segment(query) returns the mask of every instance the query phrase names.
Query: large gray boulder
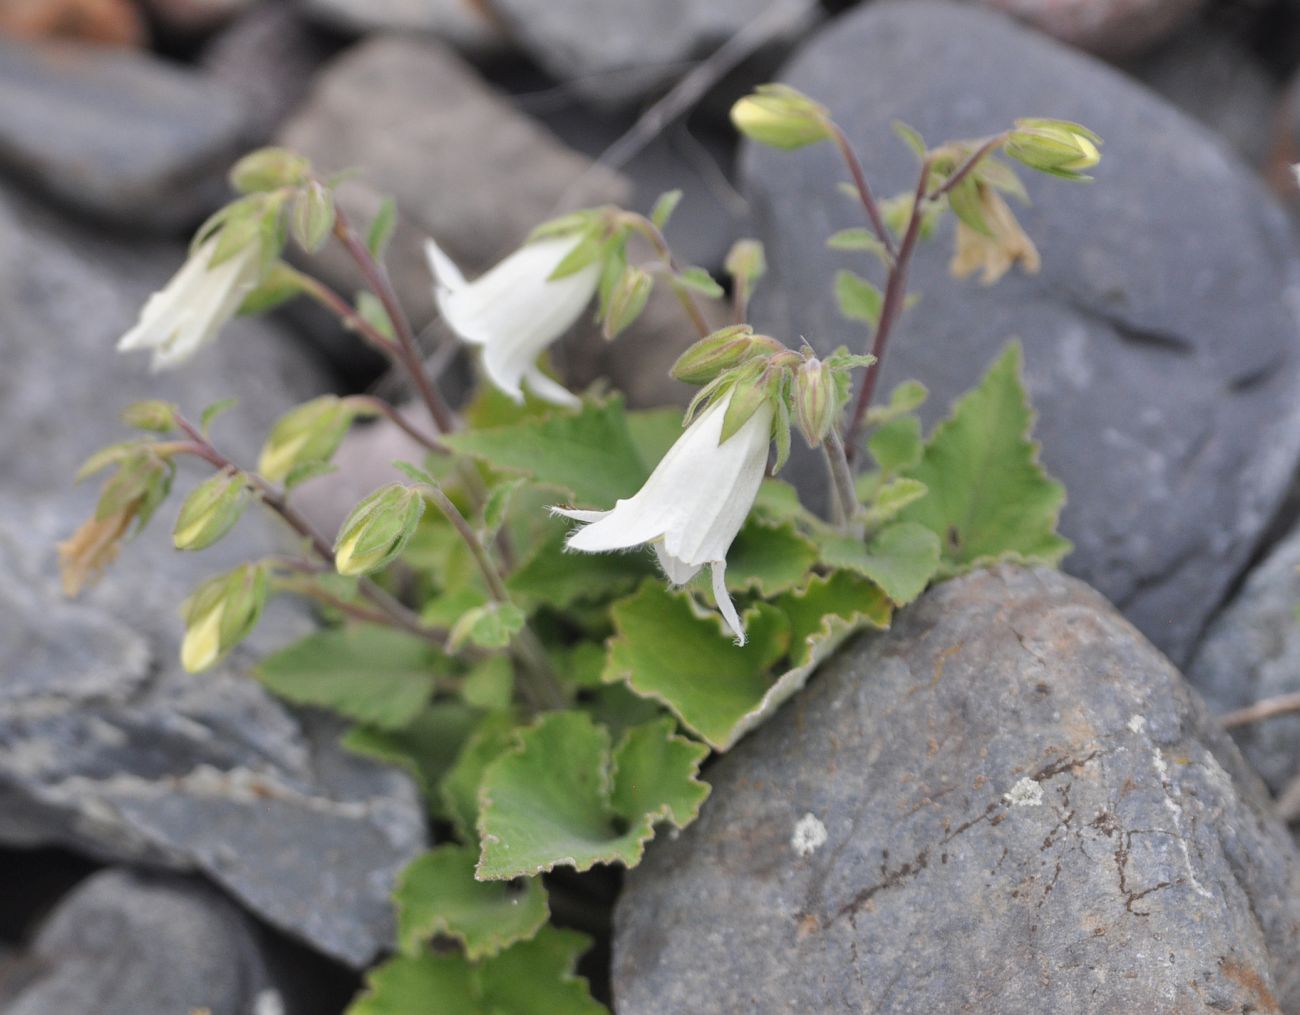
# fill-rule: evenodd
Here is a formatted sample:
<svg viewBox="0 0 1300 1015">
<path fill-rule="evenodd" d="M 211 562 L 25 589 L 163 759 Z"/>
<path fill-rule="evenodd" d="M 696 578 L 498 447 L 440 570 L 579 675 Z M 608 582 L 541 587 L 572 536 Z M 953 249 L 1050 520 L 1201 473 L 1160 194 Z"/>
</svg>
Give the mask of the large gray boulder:
<svg viewBox="0 0 1300 1015">
<path fill-rule="evenodd" d="M 910 287 L 924 296 L 895 332 L 882 387 L 915 376 L 931 387 L 930 421 L 974 382 L 1008 338 L 1021 337 L 1044 462 L 1070 491 L 1061 530 L 1077 544 L 1064 567 L 1097 587 L 1176 662 L 1184 663 L 1203 626 L 1246 563 L 1289 483 L 1300 451 L 1300 342 L 1292 302 L 1296 265 L 1289 223 L 1255 177 L 1211 135 L 1111 69 L 976 7 L 912 0 L 868 5 L 839 18 L 803 47 L 779 77 L 829 105 L 863 156 L 869 178 L 883 196 L 913 188 L 917 162 L 889 129 L 895 118 L 911 123 L 931 142 L 993 134 L 1025 115 L 1061 117 L 1086 123 L 1107 140 L 1094 186 L 1075 185 L 1024 171 L 1033 206 L 1016 212 L 1043 255 L 1040 275 L 1011 274 L 992 288 L 950 279 L 951 224 L 919 250 Z M 863 224 L 860 208 L 836 191 L 846 173 L 830 144 L 789 154 L 751 146 L 743 162 L 744 182 L 768 247 L 770 274 L 761 289 L 755 324 L 789 340 L 804 335 L 820 349 L 864 345 L 863 330 L 839 317 L 830 290 L 836 269 L 874 270 L 864 257 L 827 250 L 823 241 L 836 229 Z"/>
<path fill-rule="evenodd" d="M 190 677 L 178 667 L 179 603 L 203 577 L 285 547 L 274 528 L 252 511 L 229 538 L 199 555 L 171 550 L 168 532 L 178 504 L 165 505 L 149 530 L 128 546 L 102 583 L 71 604 L 58 592 L 54 546 L 93 511 L 97 483 L 71 487 L 76 465 L 96 448 L 130 435 L 114 421 L 121 406 L 137 397 L 174 399 L 191 415 L 226 395 L 241 396 L 241 407 L 215 423 L 214 440 L 247 463 L 279 412 L 326 387 L 320 373 L 288 335 L 261 322 L 237 322 L 184 369 L 151 379 L 144 360 L 117 355 L 112 347 L 147 295 L 180 264 L 181 247 L 113 243 L 16 204 L 0 191 L 0 425 L 13 438 L 0 444 L 0 797 L 0 843 L 19 846 L 60 845 L 104 858 L 203 872 L 273 924 L 333 957 L 361 966 L 390 942 L 390 890 L 396 873 L 424 844 L 423 808 L 407 776 L 343 752 L 332 724 L 283 706 L 244 675 L 253 655 L 305 633 L 309 620 L 289 606 L 269 612 L 248 648 L 214 672 Z M 176 500 L 205 473 L 187 464 L 177 479 Z"/>
<path fill-rule="evenodd" d="M 891 631 L 860 640 L 841 653 L 796 700 L 707 771 L 714 792 L 699 821 L 674 840 L 655 841 L 641 867 L 630 873 L 616 913 L 613 986 L 620 1014 L 993 1012 L 1293 1012 L 1300 1009 L 1300 858 L 1255 777 L 1174 668 L 1096 592 L 1058 572 L 1002 567 L 948 581 L 899 614 Z"/>
</svg>

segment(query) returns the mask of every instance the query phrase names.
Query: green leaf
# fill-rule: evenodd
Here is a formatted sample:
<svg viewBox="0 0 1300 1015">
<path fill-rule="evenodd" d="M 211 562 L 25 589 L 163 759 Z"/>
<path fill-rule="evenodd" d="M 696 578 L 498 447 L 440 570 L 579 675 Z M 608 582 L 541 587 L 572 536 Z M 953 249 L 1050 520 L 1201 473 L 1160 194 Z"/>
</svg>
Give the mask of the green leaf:
<svg viewBox="0 0 1300 1015">
<path fill-rule="evenodd" d="M 846 537 L 824 540 L 822 547 L 822 560 L 832 567 L 849 569 L 874 581 L 897 606 L 907 605 L 922 593 L 939 568 L 940 550 L 938 537 L 930 530 L 914 522 L 899 522 L 884 528 L 868 542 Z"/>
<path fill-rule="evenodd" d="M 661 231 L 665 228 L 670 218 L 681 200 L 683 193 L 681 189 L 674 189 L 661 194 L 655 203 L 650 215 L 651 222 Z"/>
<path fill-rule="evenodd" d="M 868 449 L 884 473 L 888 474 L 916 467 L 921 461 L 924 451 L 920 420 L 916 416 L 903 415 L 882 424 L 872 433 L 867 442 Z"/>
<path fill-rule="evenodd" d="M 624 681 L 638 694 L 664 703 L 688 727 L 720 751 L 734 743 L 734 730 L 747 714 L 760 703 L 772 683 L 770 667 L 785 654 L 790 645 L 788 624 L 779 611 L 763 603 L 747 611 L 744 618 L 748 640 L 746 645 L 738 648 L 714 611 L 701 612 L 687 593 L 666 591 L 660 582 L 648 581 L 633 595 L 614 604 L 611 611 L 616 635 L 610 640 L 604 678 L 607 682 Z"/>
<path fill-rule="evenodd" d="M 483 507 L 481 530 L 485 537 L 484 542 L 490 542 L 500 530 L 505 521 L 513 496 L 519 489 L 523 480 L 518 478 L 504 480 L 493 487 Z"/>
<path fill-rule="evenodd" d="M 483 648 L 496 649 L 508 647 L 513 638 L 524 626 L 527 617 L 514 603 L 491 602 L 468 610 L 456 622 L 449 634 L 448 647 L 453 653 L 458 652 L 467 642 Z"/>
<path fill-rule="evenodd" d="M 847 270 L 840 270 L 835 275 L 835 293 L 841 314 L 847 318 L 868 323 L 874 327 L 878 324 L 883 302 L 883 295 L 877 287 L 868 281 Z"/>
<path fill-rule="evenodd" d="M 491 711 L 503 711 L 510 708 L 514 696 L 515 676 L 513 664 L 507 655 L 494 655 L 476 663 L 464 676 L 460 696 L 469 705 Z"/>
<path fill-rule="evenodd" d="M 626 594 L 641 580 L 656 573 L 651 556 L 645 553 L 613 554 L 566 553 L 563 543 L 574 523 L 564 521 L 553 526 L 538 542 L 533 552 L 507 580 L 507 591 L 523 605 L 531 609 L 544 605 L 556 609 L 564 609 L 578 602 L 588 602 Z"/>
<path fill-rule="evenodd" d="M 367 290 L 357 292 L 355 303 L 358 315 L 368 324 L 382 335 L 390 340 L 396 340 L 396 331 L 391 318 L 381 300 L 373 293 Z"/>
<path fill-rule="evenodd" d="M 872 425 L 879 425 L 911 412 L 920 407 L 928 398 L 928 389 L 918 381 L 910 380 L 901 383 L 892 390 L 888 404 L 883 406 L 874 406 L 867 411 L 866 421 Z"/>
<path fill-rule="evenodd" d="M 831 249 L 851 251 L 865 251 L 872 254 L 883 264 L 889 266 L 889 255 L 884 245 L 874 233 L 864 228 L 858 227 L 838 231 L 828 238 L 827 245 Z"/>
<path fill-rule="evenodd" d="M 909 125 L 900 120 L 894 120 L 891 125 L 896 135 L 916 154 L 919 159 L 924 159 L 928 149 L 920 133 Z"/>
<path fill-rule="evenodd" d="M 238 310 L 239 315 L 253 315 L 263 313 L 280 305 L 295 297 L 304 291 L 301 274 L 280 260 L 273 264 L 254 289 L 245 297 Z"/>
<path fill-rule="evenodd" d="M 575 931 L 544 927 L 532 940 L 522 941 L 492 957 L 471 964 L 462 954 L 426 954 L 416 957 L 400 955 L 367 973 L 366 990 L 349 1008 L 346 1015 L 610 1015 L 605 1007 L 591 998 L 586 980 L 573 974 L 578 957 L 590 947 L 590 939 Z"/>
<path fill-rule="evenodd" d="M 875 529 L 891 521 L 908 505 L 921 498 L 927 493 L 927 489 L 923 483 L 911 478 L 898 478 L 877 487 L 871 499 L 870 506 L 862 517 L 863 524 L 869 529 Z"/>
<path fill-rule="evenodd" d="M 609 732 L 582 712 L 547 712 L 530 727 L 517 733 L 517 748 L 494 762 L 486 770 L 480 790 L 479 830 L 483 846 L 476 874 L 481 879 L 503 879 L 540 873 L 561 865 L 584 871 L 600 863 L 620 863 L 631 868 L 639 862 L 658 822 L 667 821 L 680 829 L 695 818 L 710 788 L 695 777 L 709 749 L 673 733 L 673 722 L 666 718 L 630 729 L 612 752 Z"/>
<path fill-rule="evenodd" d="M 925 483 L 930 492 L 901 512 L 900 519 L 920 523 L 935 533 L 941 541 L 945 573 L 957 573 L 1000 558 L 1056 564 L 1069 551 L 1070 543 L 1056 533 L 1056 524 L 1065 501 L 1065 488 L 1048 476 L 1038 461 L 1038 444 L 1029 438 L 1033 420 L 1020 377 L 1021 351 L 1018 343 L 1010 343 L 977 386 L 955 403 L 951 416 L 936 427 L 928 440 L 921 463 L 906 474 Z"/>
<path fill-rule="evenodd" d="M 343 746 L 357 754 L 401 767 L 410 773 L 427 797 L 438 786 L 457 758 L 479 719 L 479 713 L 457 701 L 428 706 L 408 725 L 400 729 L 390 730 L 372 726 L 358 726 L 349 731 L 342 740 Z"/>
<path fill-rule="evenodd" d="M 476 840 L 479 808 L 478 795 L 484 772 L 490 764 L 516 746 L 514 734 L 517 724 L 512 716 L 502 713 L 495 713 L 483 717 L 463 744 L 439 784 L 438 791 L 444 812 L 462 837 L 468 840 Z"/>
<path fill-rule="evenodd" d="M 425 944 L 436 935 L 444 935 L 460 942 L 469 961 L 491 957 L 511 945 L 532 938 L 546 922 L 549 916 L 546 891 L 539 878 L 528 878 L 516 883 L 501 882 L 487 883 L 476 880 L 474 874 L 477 850 L 470 846 L 444 845 L 415 859 L 400 873 L 394 895 L 397 911 L 399 948 L 408 955 L 418 955 Z"/>
<path fill-rule="evenodd" d="M 626 413 L 626 422 L 633 441 L 648 472 L 659 462 L 683 432 L 682 413 L 679 408 L 671 407 L 660 409 L 630 411 Z"/>
<path fill-rule="evenodd" d="M 727 555 L 726 581 L 729 589 L 739 592 L 755 590 L 766 597 L 794 587 L 802 582 L 817 559 L 818 547 L 799 533 L 792 522 L 774 523 L 751 516 L 740 530 Z"/>
<path fill-rule="evenodd" d="M 262 660 L 253 670 L 258 679 L 274 693 L 294 703 L 327 708 L 358 721 L 385 729 L 396 729 L 408 725 L 424 708 L 435 690 L 436 672 L 445 662 L 425 640 L 383 627 L 357 625 L 317 632 Z"/>
<path fill-rule="evenodd" d="M 577 414 L 565 413 L 524 419 L 510 425 L 446 435 L 441 439 L 455 451 L 475 457 L 501 470 L 525 474 L 540 483 L 570 494 L 577 504 L 609 508 L 616 499 L 633 495 L 649 473 L 634 444 L 620 398 L 612 398 L 601 404 L 587 403 Z"/>
<path fill-rule="evenodd" d="M 723 288 L 703 267 L 694 266 L 686 268 L 676 275 L 677 282 L 689 289 L 711 298 L 721 298 L 726 294 Z"/>
<path fill-rule="evenodd" d="M 231 397 L 212 403 L 203 410 L 200 417 L 200 430 L 205 436 L 209 435 L 212 424 L 221 415 L 237 406 L 239 399 Z"/>
<path fill-rule="evenodd" d="M 393 197 L 384 197 L 369 228 L 367 238 L 367 246 L 374 258 L 378 261 L 383 259 L 384 253 L 396 227 L 397 219 L 397 208 Z"/>
</svg>

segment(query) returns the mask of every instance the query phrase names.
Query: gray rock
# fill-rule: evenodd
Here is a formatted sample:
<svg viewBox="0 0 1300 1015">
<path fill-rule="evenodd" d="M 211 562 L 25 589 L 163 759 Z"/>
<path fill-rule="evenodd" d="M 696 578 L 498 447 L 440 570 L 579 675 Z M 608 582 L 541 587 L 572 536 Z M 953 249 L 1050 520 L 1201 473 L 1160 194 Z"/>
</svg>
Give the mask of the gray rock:
<svg viewBox="0 0 1300 1015">
<path fill-rule="evenodd" d="M 0 192 L 0 425 L 24 438 L 0 445 L 0 742 L 0 842 L 17 846 L 63 845 L 101 857 L 203 872 L 271 923 L 331 955 L 362 966 L 391 939 L 389 892 L 397 870 L 423 846 L 423 808 L 406 776 L 342 752 L 330 724 L 280 705 L 244 674 L 252 656 L 303 634 L 309 621 L 286 603 L 266 616 L 248 647 L 217 671 L 195 678 L 179 671 L 177 605 L 202 578 L 284 546 L 258 513 L 250 512 L 233 535 L 201 555 L 175 552 L 166 536 L 177 506 L 164 506 L 150 531 L 128 545 L 104 581 L 73 604 L 55 590 L 54 546 L 94 509 L 96 483 L 73 490 L 71 472 L 91 450 L 129 435 L 112 421 L 131 398 L 168 397 L 193 415 L 210 402 L 237 393 L 243 408 L 216 422 L 213 437 L 238 460 L 248 461 L 279 412 L 325 387 L 319 373 L 289 337 L 262 322 L 236 322 L 186 368 L 151 379 L 143 360 L 116 355 L 112 347 L 149 292 L 174 271 L 184 254 L 177 246 L 117 245 L 15 205 Z M 176 498 L 203 474 L 187 465 L 178 477 Z"/>
<path fill-rule="evenodd" d="M 1060 40 L 1093 52 L 1110 57 L 1132 55 L 1160 41 L 1205 5 L 1205 0 L 979 0 L 988 8 L 1010 14 Z"/>
<path fill-rule="evenodd" d="M 492 0 L 492 7 L 515 40 L 552 76 L 569 83 L 589 100 L 602 105 L 620 104 L 636 99 L 685 73 L 691 62 L 703 56 L 777 7 L 789 13 L 779 34 L 799 34 L 816 5 L 805 0 L 712 0 L 706 4 L 689 0 L 664 0 L 652 4 L 629 0 Z"/>
<path fill-rule="evenodd" d="M 1130 68 L 1137 78 L 1175 106 L 1216 132 L 1247 162 L 1258 167 L 1265 161 L 1271 141 L 1281 90 L 1259 58 L 1246 45 L 1213 23 L 1198 22 L 1181 31 Z"/>
<path fill-rule="evenodd" d="M 1300 691 L 1300 623 L 1296 612 L 1300 602 L 1300 537 L 1299 530 L 1272 549 L 1265 561 L 1251 571 L 1239 592 L 1209 626 L 1187 675 L 1218 713 L 1241 708 L 1262 699 Z M 1233 734 L 1241 750 L 1275 793 L 1281 793 L 1300 770 L 1300 716 L 1284 716 L 1240 727 Z"/>
<path fill-rule="evenodd" d="M 60 903 L 45 922 L 24 959 L 28 971 L 25 984 L 4 1008 L 6 1015 L 47 1015 L 54 1012 L 95 1012 L 99 1015 L 147 1015 L 208 1010 L 213 1015 L 254 1015 L 283 1009 L 282 997 L 271 982 L 260 951 L 257 927 L 226 898 L 201 882 L 169 876 L 150 876 L 110 869 L 88 878 Z"/>
<path fill-rule="evenodd" d="M 488 53 L 505 48 L 506 40 L 486 0 L 306 0 L 304 12 L 324 26 L 354 34 L 363 34 L 376 32 L 427 33 L 464 50 L 478 54 Z"/>
<path fill-rule="evenodd" d="M 325 173 L 356 167 L 364 170 L 361 179 L 340 188 L 339 202 L 363 231 L 378 209 L 383 193 L 394 197 L 400 210 L 400 222 L 387 258 L 398 292 L 419 327 L 433 317 L 432 285 L 422 249 L 424 236 L 431 234 L 470 275 L 482 271 L 519 244 L 540 221 L 575 207 L 624 202 L 630 191 L 625 181 L 558 143 L 543 127 L 514 110 L 451 51 L 431 40 L 376 37 L 345 52 L 319 76 L 307 105 L 281 131 L 281 143 L 307 154 Z M 311 263 L 314 270 L 348 293 L 358 287 L 356 269 L 333 244 Z"/>
<path fill-rule="evenodd" d="M 739 1012 L 994 1012 L 1011 1015 L 1069 1012 L 1296 1011 L 1300 1003 L 1300 856 L 1268 807 L 1260 784 L 1172 666 L 1093 590 L 1056 572 L 1003 567 L 946 582 L 898 615 L 891 631 L 851 645 L 792 703 L 708 771 L 715 790 L 699 821 L 674 840 L 656 840 L 641 867 L 629 874 L 615 917 L 613 987 L 620 1014 Z"/>
<path fill-rule="evenodd" d="M 201 218 L 224 193 L 224 173 L 240 148 L 244 125 L 239 102 L 215 81 L 138 52 L 97 47 L 0 42 L 0 154 L 0 170 L 81 212 L 132 227 L 175 230 Z"/>
<path fill-rule="evenodd" d="M 932 142 L 995 133 L 1023 114 L 1063 117 L 1092 125 L 1107 141 L 1095 185 L 1079 186 L 1024 171 L 1033 205 L 1016 213 L 1042 253 L 1042 272 L 1030 278 L 1014 272 L 992 288 L 950 279 L 951 223 L 920 248 L 910 284 L 923 298 L 895 332 L 882 388 L 914 375 L 931 387 L 930 421 L 974 382 L 1008 338 L 1021 337 L 1044 462 L 1071 493 L 1061 528 L 1077 544 L 1065 567 L 1097 587 L 1177 663 L 1185 661 L 1204 623 L 1248 559 L 1290 481 L 1300 447 L 1294 247 L 1286 218 L 1252 174 L 1201 128 L 1100 64 L 973 7 L 914 0 L 901 4 L 875 4 L 842 17 L 801 51 L 781 79 L 829 104 L 865 159 L 868 175 L 882 195 L 910 190 L 917 170 L 913 156 L 890 132 L 891 119 L 907 120 Z M 831 295 L 832 277 L 843 266 L 873 272 L 867 260 L 823 248 L 833 230 L 862 224 L 861 210 L 836 190 L 845 172 L 830 145 L 790 154 L 750 147 L 741 168 L 771 267 L 754 316 L 757 325 L 789 340 L 804 335 L 821 349 L 865 343 L 862 331 L 839 317 Z"/>
</svg>

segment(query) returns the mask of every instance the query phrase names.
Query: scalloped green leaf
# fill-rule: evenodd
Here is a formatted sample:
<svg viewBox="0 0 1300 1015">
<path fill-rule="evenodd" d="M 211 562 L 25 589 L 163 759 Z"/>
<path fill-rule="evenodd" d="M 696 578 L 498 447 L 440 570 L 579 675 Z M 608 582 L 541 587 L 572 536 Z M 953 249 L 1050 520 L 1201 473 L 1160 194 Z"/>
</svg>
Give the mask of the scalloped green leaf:
<svg viewBox="0 0 1300 1015">
<path fill-rule="evenodd" d="M 664 703 L 686 726 L 719 751 L 733 743 L 735 726 L 762 701 L 772 682 L 770 668 L 786 654 L 790 644 L 788 623 L 780 611 L 762 603 L 746 611 L 744 618 L 748 639 L 746 646 L 738 647 L 714 611 L 701 611 L 687 593 L 667 591 L 659 581 L 645 582 L 636 593 L 614 604 L 611 611 L 616 633 L 609 643 L 604 679 L 608 682 L 625 681 L 637 694 Z"/>
<path fill-rule="evenodd" d="M 738 534 L 727 555 L 726 579 L 728 588 L 735 591 L 755 590 L 766 597 L 800 585 L 818 557 L 818 546 L 799 533 L 793 522 L 773 523 L 751 515 Z"/>
<path fill-rule="evenodd" d="M 492 762 L 514 748 L 517 724 L 513 717 L 499 713 L 484 717 L 463 743 L 441 780 L 438 789 L 444 812 L 462 837 L 468 840 L 476 839 L 479 808 L 478 795 L 484 772 Z"/>
<path fill-rule="evenodd" d="M 496 880 L 536 874 L 566 865 L 582 872 L 600 863 L 618 863 L 631 868 L 639 862 L 658 822 L 667 821 L 680 829 L 694 819 L 710 788 L 695 776 L 709 749 L 674 733 L 672 721 L 666 718 L 631 728 L 612 751 L 609 731 L 578 710 L 549 712 L 517 734 L 516 748 L 488 766 L 480 786 L 478 827 L 482 847 L 476 875 L 481 879 Z"/>
<path fill-rule="evenodd" d="M 438 671 L 447 661 L 426 641 L 394 630 L 368 625 L 357 625 L 318 631 L 260 661 L 252 670 L 262 684 L 279 696 L 297 704 L 327 708 L 368 725 L 390 730 L 407 726 L 426 706 L 434 693 Z"/>
<path fill-rule="evenodd" d="M 939 570 L 940 550 L 938 537 L 930 530 L 914 522 L 900 522 L 887 526 L 868 541 L 842 537 L 825 540 L 822 546 L 822 560 L 830 566 L 852 570 L 876 583 L 896 606 L 901 606 L 911 602 L 920 595 Z"/>
<path fill-rule="evenodd" d="M 929 494 L 905 508 L 898 518 L 926 526 L 940 538 L 945 573 L 957 573 L 1001 558 L 1057 564 L 1072 547 L 1055 529 L 1066 498 L 1063 486 L 1048 475 L 1039 462 L 1039 445 L 1030 438 L 1034 416 L 1021 381 L 1021 347 L 1017 341 L 1009 344 L 975 388 L 955 402 L 951 415 L 934 429 L 927 442 L 921 463 L 905 474 L 926 484 Z"/>
<path fill-rule="evenodd" d="M 491 957 L 519 941 L 531 939 L 549 919 L 548 895 L 539 878 L 527 878 L 516 882 L 481 882 L 473 875 L 478 852 L 473 846 L 445 845 L 417 857 L 400 873 L 394 895 L 397 911 L 399 948 L 408 955 L 416 955 L 437 934 L 459 941 L 470 961 Z"/>
<path fill-rule="evenodd" d="M 927 491 L 925 485 L 917 480 L 909 478 L 899 478 L 876 487 L 870 500 L 870 505 L 864 513 L 862 520 L 867 529 L 875 529 L 893 520 L 908 505 L 923 497 Z"/>
<path fill-rule="evenodd" d="M 533 938 L 516 944 L 495 956 L 472 963 L 460 954 L 430 954 L 396 957 L 368 972 L 365 992 L 350 1005 L 346 1015 L 511 1015 L 609 1015 L 608 1010 L 591 997 L 587 981 L 574 973 L 579 956 L 591 946 L 590 938 L 578 932 L 545 927 Z"/>
<path fill-rule="evenodd" d="M 441 439 L 455 451 L 475 457 L 499 469 L 522 474 L 571 496 L 577 504 L 606 508 L 611 507 L 616 499 L 633 495 L 649 473 L 632 437 L 620 398 L 612 398 L 602 403 L 585 403 L 577 413 L 556 413 L 542 417 L 529 417 L 507 425 L 444 435 Z"/>
<path fill-rule="evenodd" d="M 564 548 L 564 541 L 573 526 L 571 522 L 558 520 L 551 523 L 545 536 L 539 540 L 531 554 L 507 580 L 507 589 L 515 600 L 530 609 L 543 605 L 562 610 L 576 602 L 587 602 L 628 593 L 640 581 L 656 572 L 652 558 L 648 553 L 605 554 L 569 553 Z"/>
</svg>

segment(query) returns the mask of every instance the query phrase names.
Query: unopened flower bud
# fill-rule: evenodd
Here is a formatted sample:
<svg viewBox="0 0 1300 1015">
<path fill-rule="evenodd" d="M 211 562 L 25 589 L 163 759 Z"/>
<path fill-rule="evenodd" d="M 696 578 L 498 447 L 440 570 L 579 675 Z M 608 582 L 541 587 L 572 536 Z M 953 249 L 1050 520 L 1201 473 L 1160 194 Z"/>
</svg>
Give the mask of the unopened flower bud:
<svg viewBox="0 0 1300 1015">
<path fill-rule="evenodd" d="M 212 545 L 230 530 L 242 514 L 247 502 L 247 486 L 242 475 L 223 472 L 210 478 L 195 489 L 184 502 L 173 531 L 173 543 L 177 549 L 198 551 Z"/>
<path fill-rule="evenodd" d="M 752 140 L 778 148 L 792 150 L 833 138 L 828 110 L 796 90 L 785 85 L 769 84 L 758 86 L 755 92 L 737 101 L 731 109 L 731 119 L 737 130 Z"/>
<path fill-rule="evenodd" d="M 417 489 L 394 483 L 380 489 L 358 504 L 341 528 L 334 548 L 336 569 L 340 574 L 352 576 L 371 573 L 384 567 L 398 556 L 415 530 L 424 510 L 424 499 Z"/>
<path fill-rule="evenodd" d="M 148 400 L 130 403 L 122 412 L 120 417 L 126 425 L 143 430 L 161 433 L 167 433 L 175 428 L 175 405 L 159 400 Z"/>
<path fill-rule="evenodd" d="M 240 159 L 232 168 L 229 175 L 231 186 L 237 191 L 244 194 L 273 190 L 283 187 L 296 187 L 305 181 L 310 172 L 310 162 L 302 156 L 287 149 L 275 147 L 267 147 L 252 152 Z"/>
<path fill-rule="evenodd" d="M 794 385 L 794 419 L 810 448 L 820 446 L 834 424 L 838 408 L 837 387 L 833 369 L 829 364 L 814 357 L 805 360 L 796 374 Z"/>
<path fill-rule="evenodd" d="M 1099 163 L 1101 138 L 1085 127 L 1068 121 L 1044 119 L 1021 119 L 1016 121 L 1016 127 L 1010 134 L 1004 148 L 1005 153 L 1033 169 L 1077 179 L 1081 173 Z"/>
<path fill-rule="evenodd" d="M 654 284 L 654 278 L 643 269 L 629 264 L 624 270 L 610 294 L 603 327 L 604 337 L 612 339 L 633 323 L 644 309 Z"/>
<path fill-rule="evenodd" d="M 268 585 L 265 567 L 260 564 L 245 564 L 224 575 L 218 576 L 204 583 L 182 606 L 186 629 L 181 648 L 181 662 L 187 671 L 193 673 L 209 668 L 249 634 L 259 619 L 266 600 Z"/>
<path fill-rule="evenodd" d="M 760 241 L 752 239 L 740 239 L 733 244 L 725 260 L 725 269 L 731 278 L 751 288 L 766 273 L 766 265 L 764 247 Z"/>
<path fill-rule="evenodd" d="M 328 461 L 337 450 L 356 414 L 356 410 L 344 400 L 334 395 L 324 395 L 296 407 L 284 415 L 275 423 L 259 456 L 258 472 L 273 482 L 282 481 L 295 467 L 310 463 Z"/>
<path fill-rule="evenodd" d="M 703 384 L 712 380 L 724 371 L 739 365 L 760 354 L 781 351 L 782 345 L 767 336 L 755 335 L 749 325 L 735 325 L 715 332 L 691 346 L 675 362 L 670 372 L 673 377 L 686 383 Z"/>
</svg>

